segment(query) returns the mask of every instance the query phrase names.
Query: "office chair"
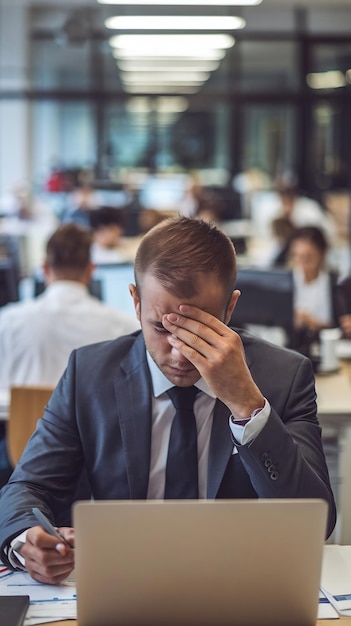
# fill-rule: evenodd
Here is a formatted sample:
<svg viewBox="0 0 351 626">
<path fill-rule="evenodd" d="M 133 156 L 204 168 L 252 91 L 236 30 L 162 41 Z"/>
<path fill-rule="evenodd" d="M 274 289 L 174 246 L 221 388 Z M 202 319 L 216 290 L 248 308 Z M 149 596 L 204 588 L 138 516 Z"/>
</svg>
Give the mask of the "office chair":
<svg viewBox="0 0 351 626">
<path fill-rule="evenodd" d="M 52 394 L 54 388 L 49 386 L 13 386 L 10 390 L 10 398 L 9 415 L 7 424 L 6 439 L 7 452 L 10 463 L 13 469 L 15 467 L 20 458 L 28 440 L 35 430 L 37 422 L 42 416 L 44 412 L 44 408 Z M 78 481 L 73 500 L 89 500 L 91 497 L 91 489 L 85 469 L 83 469 Z M 70 509 L 63 509 L 57 519 L 58 526 L 71 526 Z"/>
<path fill-rule="evenodd" d="M 34 431 L 38 420 L 43 414 L 44 408 L 50 397 L 53 391 L 53 387 L 45 386 L 13 386 L 10 390 L 10 398 L 9 415 L 7 424 L 6 437 L 7 452 L 12 467 L 15 467 L 23 451 L 28 440 Z"/>
</svg>

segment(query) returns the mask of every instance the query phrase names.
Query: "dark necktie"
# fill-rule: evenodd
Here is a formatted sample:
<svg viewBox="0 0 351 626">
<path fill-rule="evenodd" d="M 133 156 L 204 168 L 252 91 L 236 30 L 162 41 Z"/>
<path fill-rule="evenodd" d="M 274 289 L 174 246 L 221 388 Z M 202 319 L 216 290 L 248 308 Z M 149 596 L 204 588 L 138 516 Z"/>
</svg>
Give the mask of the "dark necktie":
<svg viewBox="0 0 351 626">
<path fill-rule="evenodd" d="M 166 472 L 165 499 L 194 499 L 198 498 L 198 469 L 197 446 L 197 433 L 196 422 L 193 410 L 193 406 L 197 390 L 194 386 L 190 387 L 173 387 L 167 392 L 175 407 L 176 413 L 172 423 L 169 445 Z"/>
</svg>

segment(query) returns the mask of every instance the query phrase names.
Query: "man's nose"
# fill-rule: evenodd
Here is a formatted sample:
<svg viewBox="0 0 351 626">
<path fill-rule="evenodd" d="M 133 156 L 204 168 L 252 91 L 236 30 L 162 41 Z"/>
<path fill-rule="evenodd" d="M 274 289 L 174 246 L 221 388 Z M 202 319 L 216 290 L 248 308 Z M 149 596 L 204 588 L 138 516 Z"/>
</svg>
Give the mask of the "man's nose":
<svg viewBox="0 0 351 626">
<path fill-rule="evenodd" d="M 188 361 L 181 353 L 178 349 L 172 346 L 171 353 L 177 361 L 178 364 L 188 363 Z"/>
</svg>

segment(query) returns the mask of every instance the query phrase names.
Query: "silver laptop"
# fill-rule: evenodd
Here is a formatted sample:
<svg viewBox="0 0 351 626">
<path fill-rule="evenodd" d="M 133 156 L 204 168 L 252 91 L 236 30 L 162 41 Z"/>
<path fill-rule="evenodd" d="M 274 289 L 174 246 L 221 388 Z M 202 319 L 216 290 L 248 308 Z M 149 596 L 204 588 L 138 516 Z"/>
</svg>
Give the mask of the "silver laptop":
<svg viewBox="0 0 351 626">
<path fill-rule="evenodd" d="M 162 501 L 120 501 L 78 502 L 74 507 L 74 524 L 76 536 L 76 572 L 78 603 L 78 626 L 316 626 L 319 588 L 328 505 L 322 500 L 276 500 Z"/>
</svg>

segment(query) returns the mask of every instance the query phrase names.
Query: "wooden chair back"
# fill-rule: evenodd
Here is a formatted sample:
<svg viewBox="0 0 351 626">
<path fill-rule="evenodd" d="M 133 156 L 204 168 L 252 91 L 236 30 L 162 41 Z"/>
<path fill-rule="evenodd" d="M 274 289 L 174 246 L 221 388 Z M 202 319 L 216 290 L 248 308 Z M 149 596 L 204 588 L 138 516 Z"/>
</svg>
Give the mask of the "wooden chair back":
<svg viewBox="0 0 351 626">
<path fill-rule="evenodd" d="M 38 420 L 43 415 L 44 409 L 53 391 L 53 387 L 39 386 L 13 386 L 10 391 L 10 399 L 9 414 L 7 426 L 6 437 L 7 452 L 12 467 L 15 467 L 23 451 L 28 440 L 34 431 Z"/>
</svg>

